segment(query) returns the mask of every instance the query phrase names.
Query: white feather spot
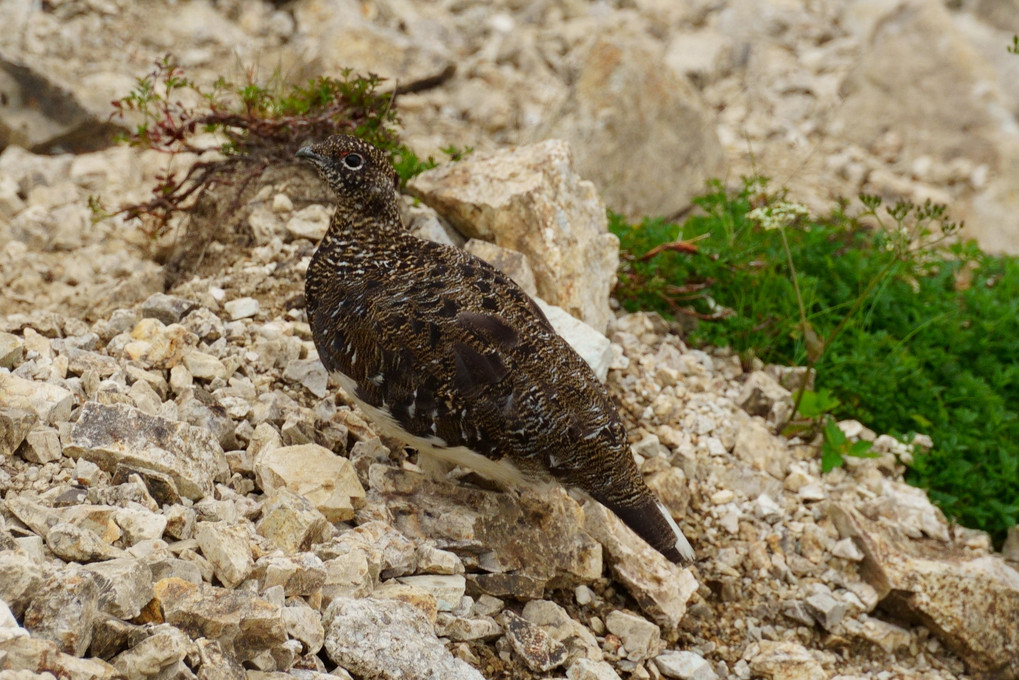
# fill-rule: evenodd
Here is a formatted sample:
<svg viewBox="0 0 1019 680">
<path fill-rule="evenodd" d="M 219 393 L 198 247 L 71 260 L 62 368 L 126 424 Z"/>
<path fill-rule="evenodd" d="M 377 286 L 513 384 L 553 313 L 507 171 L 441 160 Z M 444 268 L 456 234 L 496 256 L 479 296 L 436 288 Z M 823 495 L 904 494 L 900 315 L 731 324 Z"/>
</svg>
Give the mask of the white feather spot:
<svg viewBox="0 0 1019 680">
<path fill-rule="evenodd" d="M 684 559 L 691 561 L 695 559 L 695 554 L 692 547 L 681 530 L 672 518 L 671 513 L 667 510 L 663 504 L 659 502 L 658 505 L 659 510 L 673 531 L 676 539 L 675 547 Z"/>
</svg>

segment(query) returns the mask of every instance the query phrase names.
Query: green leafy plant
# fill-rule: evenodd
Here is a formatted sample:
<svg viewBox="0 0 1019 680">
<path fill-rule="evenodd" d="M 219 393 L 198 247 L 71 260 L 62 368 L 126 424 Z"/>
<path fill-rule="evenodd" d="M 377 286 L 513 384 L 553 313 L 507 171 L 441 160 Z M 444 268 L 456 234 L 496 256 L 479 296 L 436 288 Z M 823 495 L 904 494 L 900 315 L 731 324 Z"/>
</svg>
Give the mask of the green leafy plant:
<svg viewBox="0 0 1019 680">
<path fill-rule="evenodd" d="M 840 400 L 832 395 L 830 391 L 823 388 L 817 391 L 805 390 L 801 391 L 801 397 L 796 414 L 807 420 L 806 424 L 793 422 L 792 426 L 794 430 L 819 429 L 822 437 L 821 452 L 822 472 L 826 473 L 835 468 L 843 465 L 846 456 L 864 458 L 878 457 L 872 450 L 873 443 L 865 441 L 850 442 L 832 414 L 841 404 Z"/>
<path fill-rule="evenodd" d="M 748 363 L 754 356 L 771 363 L 809 366 L 819 386 L 839 402 L 811 411 L 809 392 L 799 389 L 798 414 L 810 413 L 824 438 L 823 461 L 828 469 L 841 457 L 861 452 L 828 427 L 832 419 L 855 418 L 878 430 L 907 439 L 919 431 L 931 436 L 935 445 L 929 453 L 916 455 L 907 478 L 928 489 L 933 500 L 963 524 L 988 530 L 998 541 L 1019 519 L 1019 428 L 1019 269 L 1013 258 L 991 257 L 955 237 L 962 226 L 950 219 L 944 206 L 903 202 L 887 205 L 874 196 L 863 196 L 853 212 L 845 201 L 824 218 L 805 215 L 758 178 L 731 194 L 715 182 L 697 202 L 704 212 L 678 224 L 650 218 L 635 226 L 610 213 L 610 228 L 621 240 L 622 261 L 616 295 L 626 309 L 654 309 L 666 315 L 693 320 L 688 342 L 733 347 Z"/>
<path fill-rule="evenodd" d="M 138 120 L 120 142 L 165 153 L 169 159 L 188 153 L 200 159 L 179 173 L 171 169 L 157 177 L 149 201 L 125 206 L 110 212 L 96 196 L 89 201 L 97 220 L 116 213 L 142 218 L 152 236 L 164 234 L 172 216 L 189 210 L 203 194 L 216 185 L 232 187 L 235 199 L 273 163 L 294 163 L 294 154 L 303 143 L 339 133 L 354 134 L 390 152 L 402 181 L 435 165 L 433 159 L 422 160 L 398 140 L 399 117 L 393 107 L 393 94 L 378 91 L 382 80 L 373 74 L 362 76 L 345 69 L 339 78 L 319 77 L 298 85 L 285 84 L 277 72 L 265 83 L 259 81 L 254 71 L 247 72 L 245 81 L 237 85 L 222 78 L 206 89 L 188 78 L 175 59 L 168 55 L 156 63 L 153 71 L 138 80 L 133 91 L 113 103 L 111 119 Z M 202 133 L 213 133 L 220 143 L 209 146 Z"/>
</svg>

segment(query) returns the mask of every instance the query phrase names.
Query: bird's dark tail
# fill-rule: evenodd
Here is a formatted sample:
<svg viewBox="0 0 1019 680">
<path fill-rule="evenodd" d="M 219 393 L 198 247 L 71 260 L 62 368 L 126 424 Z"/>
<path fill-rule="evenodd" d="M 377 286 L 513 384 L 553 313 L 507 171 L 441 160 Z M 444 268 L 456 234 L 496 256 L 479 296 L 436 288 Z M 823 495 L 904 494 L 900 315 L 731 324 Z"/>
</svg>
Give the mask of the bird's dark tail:
<svg viewBox="0 0 1019 680">
<path fill-rule="evenodd" d="M 620 502 L 594 498 L 600 502 L 650 545 L 672 562 L 681 564 L 694 561 L 695 555 L 692 547 L 665 507 L 655 497 L 653 492 L 645 487 L 644 492 Z"/>
</svg>

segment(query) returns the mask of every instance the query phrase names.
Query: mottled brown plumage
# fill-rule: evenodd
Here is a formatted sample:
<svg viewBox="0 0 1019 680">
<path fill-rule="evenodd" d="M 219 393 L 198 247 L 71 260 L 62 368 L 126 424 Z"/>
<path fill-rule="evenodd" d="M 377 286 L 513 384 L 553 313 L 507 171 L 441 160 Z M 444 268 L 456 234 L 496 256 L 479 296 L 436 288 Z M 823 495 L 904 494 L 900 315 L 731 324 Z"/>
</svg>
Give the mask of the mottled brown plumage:
<svg viewBox="0 0 1019 680">
<path fill-rule="evenodd" d="M 312 332 L 321 360 L 383 429 L 426 453 L 473 467 L 488 476 L 512 482 L 550 477 L 601 502 L 671 561 L 692 560 L 692 549 L 644 481 L 633 460 L 625 430 L 607 392 L 586 363 L 555 331 L 535 303 L 509 278 L 485 262 L 461 250 L 414 237 L 404 230 L 399 213 L 396 174 L 382 151 L 355 137 L 335 136 L 322 143 L 302 148 L 297 155 L 310 161 L 337 195 L 337 206 L 327 233 L 313 256 L 306 278 L 306 301 Z"/>
</svg>

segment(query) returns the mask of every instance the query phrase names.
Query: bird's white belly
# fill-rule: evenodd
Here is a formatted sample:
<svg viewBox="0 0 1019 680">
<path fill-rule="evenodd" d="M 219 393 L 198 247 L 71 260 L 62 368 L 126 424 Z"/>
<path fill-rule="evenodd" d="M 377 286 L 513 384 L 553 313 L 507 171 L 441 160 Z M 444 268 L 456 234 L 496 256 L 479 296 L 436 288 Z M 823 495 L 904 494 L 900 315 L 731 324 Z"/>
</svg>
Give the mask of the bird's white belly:
<svg viewBox="0 0 1019 680">
<path fill-rule="evenodd" d="M 534 484 L 506 457 L 495 461 L 464 446 L 446 446 L 442 438 L 434 437 L 424 438 L 411 434 L 403 429 L 388 410 L 373 406 L 356 397 L 356 382 L 343 373 L 337 371 L 332 373 L 344 390 L 359 407 L 366 413 L 382 434 L 400 440 L 413 447 L 420 453 L 450 464 L 464 466 L 491 480 L 503 485 L 526 486 Z"/>
</svg>

